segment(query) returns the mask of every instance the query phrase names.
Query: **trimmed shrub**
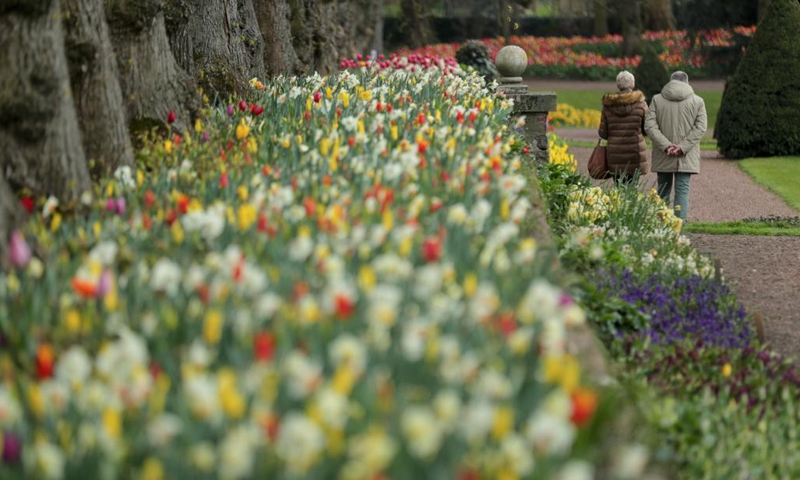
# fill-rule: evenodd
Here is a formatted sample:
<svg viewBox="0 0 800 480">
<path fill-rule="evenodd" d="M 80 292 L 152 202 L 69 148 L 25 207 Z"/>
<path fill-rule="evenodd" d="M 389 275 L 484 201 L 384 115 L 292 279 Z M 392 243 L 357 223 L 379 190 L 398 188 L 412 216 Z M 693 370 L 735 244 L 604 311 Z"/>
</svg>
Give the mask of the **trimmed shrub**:
<svg viewBox="0 0 800 480">
<path fill-rule="evenodd" d="M 717 121 L 715 134 L 721 152 L 729 158 L 740 158 L 758 156 L 779 156 L 800 154 L 800 42 L 797 38 L 797 33 L 800 29 L 800 3 L 796 0 L 774 0 L 752 41 L 734 76 L 727 83 Z"/>
<path fill-rule="evenodd" d="M 490 57 L 488 47 L 482 42 L 478 40 L 470 40 L 460 47 L 456 53 L 456 61 L 460 64 L 465 66 L 472 67 L 481 75 L 482 75 L 487 83 L 499 77 L 499 73 Z"/>
<path fill-rule="evenodd" d="M 645 51 L 641 61 L 635 73 L 637 88 L 645 94 L 648 104 L 655 95 L 660 93 L 662 89 L 669 81 L 669 73 L 665 65 L 661 60 L 658 53 L 655 48 L 649 46 Z"/>
</svg>

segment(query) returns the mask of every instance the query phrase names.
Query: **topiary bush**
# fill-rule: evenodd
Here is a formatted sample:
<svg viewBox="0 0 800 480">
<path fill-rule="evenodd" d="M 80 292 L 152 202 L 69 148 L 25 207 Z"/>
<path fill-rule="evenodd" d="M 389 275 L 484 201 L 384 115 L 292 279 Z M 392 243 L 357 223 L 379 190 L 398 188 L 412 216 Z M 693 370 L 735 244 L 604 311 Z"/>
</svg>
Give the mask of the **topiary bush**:
<svg viewBox="0 0 800 480">
<path fill-rule="evenodd" d="M 635 73 L 637 88 L 645 94 L 648 104 L 653 96 L 660 93 L 662 89 L 669 81 L 669 73 L 665 65 L 660 58 L 657 50 L 652 47 L 647 47 L 641 61 Z"/>
<path fill-rule="evenodd" d="M 800 154 L 800 42 L 797 38 L 797 33 L 800 29 L 800 3 L 796 0 L 774 0 L 753 39 L 734 76 L 727 82 L 716 126 L 715 133 L 721 153 L 729 158 L 740 158 L 758 156 L 779 156 Z"/>
<path fill-rule="evenodd" d="M 458 63 L 465 66 L 472 67 L 478 71 L 484 78 L 487 83 L 499 77 L 499 73 L 489 55 L 489 51 L 487 47 L 483 42 L 476 40 L 470 40 L 460 47 L 456 53 L 456 59 Z"/>
</svg>

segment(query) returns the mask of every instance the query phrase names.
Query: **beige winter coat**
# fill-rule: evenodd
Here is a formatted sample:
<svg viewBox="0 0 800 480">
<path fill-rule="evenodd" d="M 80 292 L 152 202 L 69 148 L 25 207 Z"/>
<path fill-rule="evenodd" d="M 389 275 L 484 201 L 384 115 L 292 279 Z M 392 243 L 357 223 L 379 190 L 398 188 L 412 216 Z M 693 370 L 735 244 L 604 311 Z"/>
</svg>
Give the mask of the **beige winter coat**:
<svg viewBox="0 0 800 480">
<path fill-rule="evenodd" d="M 608 169 L 613 173 L 633 176 L 637 169 L 642 176 L 648 172 L 648 161 L 647 148 L 643 133 L 643 126 L 646 113 L 648 109 L 644 94 L 638 91 L 625 91 L 606 94 L 603 98 L 603 107 L 600 126 L 598 131 L 600 138 L 607 140 L 607 159 Z"/>
<path fill-rule="evenodd" d="M 700 143 L 707 130 L 707 114 L 703 99 L 694 94 L 693 88 L 686 83 L 673 80 L 664 87 L 661 93 L 652 99 L 649 111 L 646 116 L 645 125 L 646 132 L 653 142 L 652 171 L 662 172 L 700 173 Z M 683 156 L 676 157 L 667 155 L 666 150 L 672 144 L 678 145 L 683 152 Z"/>
</svg>

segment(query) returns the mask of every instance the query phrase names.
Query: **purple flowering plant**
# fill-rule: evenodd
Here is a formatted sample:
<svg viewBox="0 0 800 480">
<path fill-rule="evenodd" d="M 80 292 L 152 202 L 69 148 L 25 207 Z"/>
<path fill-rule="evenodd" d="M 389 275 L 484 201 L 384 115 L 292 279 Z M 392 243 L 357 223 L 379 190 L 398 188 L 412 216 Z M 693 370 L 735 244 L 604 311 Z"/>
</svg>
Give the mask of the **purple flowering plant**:
<svg viewBox="0 0 800 480">
<path fill-rule="evenodd" d="M 676 277 L 638 274 L 628 269 L 615 268 L 598 270 L 585 275 L 583 302 L 593 315 L 594 321 L 607 340 L 618 339 L 630 335 L 647 337 L 651 343 L 662 344 L 678 343 L 688 340 L 723 347 L 743 347 L 751 344 L 752 334 L 745 310 L 726 286 L 714 280 L 695 275 L 688 277 Z"/>
</svg>

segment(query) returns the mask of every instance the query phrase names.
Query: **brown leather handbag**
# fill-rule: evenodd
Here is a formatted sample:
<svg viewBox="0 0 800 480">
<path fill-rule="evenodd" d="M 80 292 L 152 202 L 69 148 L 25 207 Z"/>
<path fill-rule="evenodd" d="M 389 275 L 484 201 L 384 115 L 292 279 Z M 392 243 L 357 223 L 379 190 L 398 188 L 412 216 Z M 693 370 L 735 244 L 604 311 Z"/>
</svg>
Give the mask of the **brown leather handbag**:
<svg viewBox="0 0 800 480">
<path fill-rule="evenodd" d="M 597 145 L 591 155 L 589 160 L 588 167 L 589 175 L 594 179 L 604 179 L 608 178 L 609 172 L 608 168 L 606 146 L 602 146 L 600 139 Z"/>
</svg>

